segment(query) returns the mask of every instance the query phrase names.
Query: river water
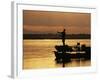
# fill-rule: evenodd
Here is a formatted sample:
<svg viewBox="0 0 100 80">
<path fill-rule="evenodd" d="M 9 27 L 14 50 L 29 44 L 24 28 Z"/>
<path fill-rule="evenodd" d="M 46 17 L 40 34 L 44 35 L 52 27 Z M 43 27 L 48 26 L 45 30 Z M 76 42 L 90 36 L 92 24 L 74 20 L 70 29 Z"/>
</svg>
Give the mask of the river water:
<svg viewBox="0 0 100 80">
<path fill-rule="evenodd" d="M 27 39 L 24 39 L 23 42 L 23 49 L 24 47 L 23 52 L 23 56 L 24 54 L 23 59 L 23 69 L 33 69 L 48 68 L 58 68 L 62 67 L 62 64 L 57 64 L 55 61 L 55 56 L 53 51 L 55 51 L 55 45 L 62 45 L 62 41 L 59 39 L 36 39 L 32 40 L 31 38 L 31 40 Z M 65 67 L 80 67 L 89 66 L 91 65 L 91 61 L 90 60 L 86 60 L 80 59 L 81 60 L 76 59 L 72 59 L 71 62 L 65 64 Z M 81 46 L 82 44 L 86 44 L 86 46 L 90 46 L 91 44 L 90 40 L 88 39 L 69 39 L 65 41 L 65 43 L 71 46 L 74 46 L 78 43 L 76 42 L 80 42 Z"/>
</svg>

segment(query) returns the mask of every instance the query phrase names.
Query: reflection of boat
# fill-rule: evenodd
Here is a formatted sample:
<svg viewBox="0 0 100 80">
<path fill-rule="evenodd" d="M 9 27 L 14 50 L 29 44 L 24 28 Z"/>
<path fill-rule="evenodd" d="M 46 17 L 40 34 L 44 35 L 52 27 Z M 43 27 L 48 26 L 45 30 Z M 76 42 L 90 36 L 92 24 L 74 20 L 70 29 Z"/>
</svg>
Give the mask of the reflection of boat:
<svg viewBox="0 0 100 80">
<path fill-rule="evenodd" d="M 84 45 L 81 46 L 80 50 L 76 50 L 78 49 L 74 50 L 73 47 L 74 46 L 69 46 L 67 45 L 63 46 L 59 45 L 61 46 L 55 46 L 56 51 L 54 51 L 55 56 L 56 58 L 54 59 L 58 62 L 63 62 L 61 61 L 67 62 L 71 60 L 71 58 L 81 59 L 79 58 L 90 59 L 91 57 L 91 53 L 90 55 L 91 52 L 90 47 L 87 47 Z"/>
</svg>

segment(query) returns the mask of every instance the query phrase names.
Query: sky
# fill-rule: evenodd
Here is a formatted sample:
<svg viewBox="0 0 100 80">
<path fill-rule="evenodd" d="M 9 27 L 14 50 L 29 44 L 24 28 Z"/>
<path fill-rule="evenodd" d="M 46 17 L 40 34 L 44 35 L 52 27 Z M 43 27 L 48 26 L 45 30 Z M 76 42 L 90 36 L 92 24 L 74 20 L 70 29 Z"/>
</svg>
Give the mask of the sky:
<svg viewBox="0 0 100 80">
<path fill-rule="evenodd" d="M 64 12 L 48 11 L 41 11 L 27 10 L 23 10 L 23 30 L 24 34 L 40 33 L 55 33 L 63 31 L 63 29 L 66 29 L 66 33 L 69 34 L 90 34 L 91 26 L 91 14 L 89 13 L 83 13 L 79 12 L 81 13 L 69 12 Z"/>
</svg>

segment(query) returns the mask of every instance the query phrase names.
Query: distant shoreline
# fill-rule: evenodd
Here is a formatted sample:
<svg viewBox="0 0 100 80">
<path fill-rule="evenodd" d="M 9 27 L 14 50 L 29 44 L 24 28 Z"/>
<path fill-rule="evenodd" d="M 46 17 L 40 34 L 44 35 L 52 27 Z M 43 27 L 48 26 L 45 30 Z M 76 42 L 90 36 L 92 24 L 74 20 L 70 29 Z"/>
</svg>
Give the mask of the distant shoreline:
<svg viewBox="0 0 100 80">
<path fill-rule="evenodd" d="M 54 34 L 23 34 L 23 39 L 61 39 L 60 35 Z M 91 39 L 91 35 L 89 34 L 67 34 L 65 38 L 68 39 Z"/>
</svg>

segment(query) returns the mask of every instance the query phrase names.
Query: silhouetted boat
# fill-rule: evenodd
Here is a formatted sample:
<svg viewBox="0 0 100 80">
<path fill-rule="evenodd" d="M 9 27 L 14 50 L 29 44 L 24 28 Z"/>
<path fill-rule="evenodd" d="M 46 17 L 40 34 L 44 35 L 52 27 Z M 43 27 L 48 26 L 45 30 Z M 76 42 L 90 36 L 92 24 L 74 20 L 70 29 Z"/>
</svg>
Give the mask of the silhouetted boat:
<svg viewBox="0 0 100 80">
<path fill-rule="evenodd" d="M 54 51 L 54 53 L 56 58 L 54 59 L 58 62 L 63 62 L 61 61 L 67 62 L 71 61 L 72 58 L 81 59 L 79 58 L 90 59 L 91 57 L 91 48 L 89 47 L 84 46 L 86 45 L 82 45 L 80 51 L 77 51 L 73 50 L 73 46 L 69 46 L 67 45 L 63 46 L 59 45 L 61 46 L 55 46 L 56 51 Z"/>
</svg>

